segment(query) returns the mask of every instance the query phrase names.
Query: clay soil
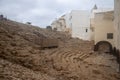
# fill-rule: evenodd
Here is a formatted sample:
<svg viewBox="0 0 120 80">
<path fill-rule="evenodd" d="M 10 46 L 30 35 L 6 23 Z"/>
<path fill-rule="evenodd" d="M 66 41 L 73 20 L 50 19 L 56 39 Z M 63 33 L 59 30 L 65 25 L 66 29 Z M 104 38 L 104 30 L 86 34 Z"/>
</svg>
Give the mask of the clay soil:
<svg viewBox="0 0 120 80">
<path fill-rule="evenodd" d="M 108 53 L 100 52 L 95 52 L 93 51 L 94 43 L 93 41 L 86 41 L 75 38 L 71 38 L 67 33 L 59 32 L 40 28 L 35 26 L 29 25 L 24 24 L 9 20 L 5 21 L 0 21 L 0 80 L 120 80 L 120 73 L 118 73 L 119 66 L 117 62 L 116 61 L 116 57 L 113 56 Z M 42 38 L 50 38 L 58 40 L 59 43 L 58 48 L 51 48 L 41 49 L 41 42 Z"/>
</svg>

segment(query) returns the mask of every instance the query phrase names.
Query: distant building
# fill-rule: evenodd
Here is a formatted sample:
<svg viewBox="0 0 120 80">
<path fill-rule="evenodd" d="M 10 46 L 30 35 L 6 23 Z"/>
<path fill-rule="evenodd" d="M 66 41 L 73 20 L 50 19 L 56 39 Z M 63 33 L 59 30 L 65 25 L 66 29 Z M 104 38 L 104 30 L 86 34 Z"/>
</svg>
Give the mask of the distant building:
<svg viewBox="0 0 120 80">
<path fill-rule="evenodd" d="M 90 40 L 90 12 L 83 10 L 75 10 L 71 11 L 71 12 L 69 16 L 69 22 L 68 23 L 70 24 L 71 32 L 72 37 L 76 37 L 84 40 Z"/>
<path fill-rule="evenodd" d="M 57 20 L 55 21 L 51 24 L 53 30 L 54 29 L 58 31 L 62 31 L 67 32 L 73 37 L 79 38 L 85 40 L 90 40 L 90 15 L 88 14 L 91 14 L 87 11 L 81 10 L 74 10 L 72 11 L 70 12 L 72 13 L 69 13 L 61 17 Z"/>
<path fill-rule="evenodd" d="M 50 26 L 46 26 L 46 29 L 51 30 L 52 30 L 52 27 Z"/>
<path fill-rule="evenodd" d="M 0 20 L 5 20 L 6 22 L 7 18 L 5 17 L 3 17 L 5 16 L 1 14 L 0 16 Z"/>
<path fill-rule="evenodd" d="M 26 24 L 31 25 L 33 23 L 29 22 L 26 22 Z"/>
<path fill-rule="evenodd" d="M 56 29 L 58 31 L 68 31 L 71 35 L 71 36 L 75 38 L 79 38 L 84 40 L 88 40 L 91 41 L 91 40 L 95 41 L 95 45 L 96 44 L 101 41 L 105 41 L 109 42 L 113 47 L 114 45 L 114 27 L 113 20 L 114 14 L 112 13 L 114 13 L 113 9 L 109 8 L 111 9 L 98 9 L 97 5 L 95 5 L 92 10 L 91 12 L 83 10 L 74 10 L 69 13 L 68 13 L 61 17 L 57 20 L 52 23 L 52 29 Z"/>
<path fill-rule="evenodd" d="M 62 16 L 56 20 L 52 22 L 52 24 L 51 25 L 53 30 L 60 31 L 65 31 L 66 26 L 65 21 L 64 15 L 65 16 L 64 14 L 63 16 Z"/>
<path fill-rule="evenodd" d="M 3 20 L 4 16 L 2 15 L 0 15 L 0 20 Z"/>
</svg>

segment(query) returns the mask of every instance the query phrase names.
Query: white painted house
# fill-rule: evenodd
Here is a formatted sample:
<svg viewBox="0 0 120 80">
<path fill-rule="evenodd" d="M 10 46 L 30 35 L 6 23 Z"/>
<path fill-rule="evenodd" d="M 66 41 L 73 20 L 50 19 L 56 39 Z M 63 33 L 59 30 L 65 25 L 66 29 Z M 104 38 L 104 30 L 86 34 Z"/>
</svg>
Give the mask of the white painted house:
<svg viewBox="0 0 120 80">
<path fill-rule="evenodd" d="M 76 37 L 84 40 L 90 40 L 90 12 L 89 11 L 81 10 L 74 10 L 72 11 L 71 11 L 69 19 L 70 23 L 69 21 L 70 25 L 70 28 L 73 28 L 71 29 L 72 31 L 72 37 Z"/>
<path fill-rule="evenodd" d="M 77 38 L 79 38 L 85 40 L 90 40 L 90 12 L 85 10 L 75 10 L 71 11 L 71 12 L 66 14 L 63 16 L 59 18 L 51 24 L 51 25 L 53 29 L 56 28 L 57 28 L 57 31 L 62 31 L 70 33 L 72 37 Z M 65 18 L 64 19 L 65 24 L 61 25 L 59 24 L 61 19 L 61 18 Z"/>
<path fill-rule="evenodd" d="M 52 29 L 59 31 L 65 31 L 66 26 L 65 21 L 64 15 L 65 16 L 64 14 L 63 16 L 62 16 L 54 21 L 53 21 L 51 25 L 52 27 Z"/>
</svg>

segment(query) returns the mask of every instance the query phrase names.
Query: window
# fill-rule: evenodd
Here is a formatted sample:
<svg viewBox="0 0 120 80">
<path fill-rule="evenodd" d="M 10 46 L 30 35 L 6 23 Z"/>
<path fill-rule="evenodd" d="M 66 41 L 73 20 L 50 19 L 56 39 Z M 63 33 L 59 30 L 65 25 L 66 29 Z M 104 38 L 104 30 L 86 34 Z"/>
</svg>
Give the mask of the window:
<svg viewBox="0 0 120 80">
<path fill-rule="evenodd" d="M 88 29 L 86 29 L 86 32 L 88 32 Z"/>
<path fill-rule="evenodd" d="M 55 31 L 57 31 L 57 28 L 52 29 Z"/>
<path fill-rule="evenodd" d="M 113 33 L 107 33 L 107 39 L 113 39 Z"/>
</svg>

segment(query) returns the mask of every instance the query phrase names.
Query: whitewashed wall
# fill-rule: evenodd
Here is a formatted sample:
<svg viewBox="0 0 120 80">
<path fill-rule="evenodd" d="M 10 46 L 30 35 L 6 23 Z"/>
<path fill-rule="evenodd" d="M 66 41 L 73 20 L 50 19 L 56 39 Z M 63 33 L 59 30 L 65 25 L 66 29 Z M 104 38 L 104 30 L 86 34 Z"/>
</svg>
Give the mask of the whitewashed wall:
<svg viewBox="0 0 120 80">
<path fill-rule="evenodd" d="M 88 11 L 80 10 L 73 10 L 70 15 L 70 19 L 71 23 L 70 23 L 72 30 L 72 37 L 77 37 L 84 40 L 90 40 L 90 13 Z"/>
</svg>

